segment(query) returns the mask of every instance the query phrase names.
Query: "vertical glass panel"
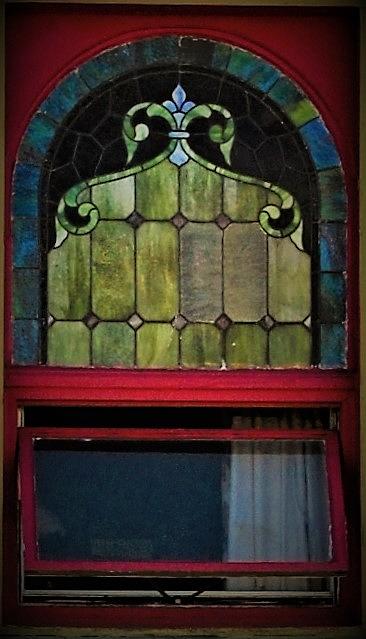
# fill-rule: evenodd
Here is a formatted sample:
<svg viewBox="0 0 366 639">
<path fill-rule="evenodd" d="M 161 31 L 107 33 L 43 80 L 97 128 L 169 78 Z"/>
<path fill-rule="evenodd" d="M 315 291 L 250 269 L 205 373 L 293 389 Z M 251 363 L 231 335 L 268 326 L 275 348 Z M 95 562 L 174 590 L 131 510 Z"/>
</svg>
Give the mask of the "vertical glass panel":
<svg viewBox="0 0 366 639">
<path fill-rule="evenodd" d="M 214 220 L 221 213 L 222 193 L 222 184 L 221 177 L 213 171 L 208 170 L 194 161 L 190 161 L 180 168 L 180 189 L 181 211 L 189 220 L 196 221 L 207 221 Z"/>
<path fill-rule="evenodd" d="M 37 267 L 40 261 L 37 226 L 33 219 L 21 218 L 20 217 L 13 220 L 13 232 L 12 237 L 13 247 L 13 263 L 15 267 Z"/>
<path fill-rule="evenodd" d="M 244 325 L 237 324 L 229 327 L 226 333 L 226 360 L 228 367 L 237 368 L 242 368 L 254 366 L 265 366 L 267 362 L 267 354 L 268 334 L 263 328 L 257 325 Z"/>
<path fill-rule="evenodd" d="M 220 330 L 215 326 L 211 324 L 196 323 L 191 325 L 186 326 L 181 335 L 181 360 L 183 365 L 191 368 L 210 367 L 220 367 L 222 363 L 222 335 Z"/>
<path fill-rule="evenodd" d="M 347 206 L 346 195 L 343 182 L 343 176 L 340 167 L 318 172 L 318 180 L 321 198 L 321 220 L 338 221 L 342 221 L 345 219 Z"/>
<path fill-rule="evenodd" d="M 139 227 L 137 231 L 136 281 L 137 311 L 145 320 L 169 321 L 177 314 L 179 301 L 178 280 L 178 231 L 172 224 L 165 222 L 146 222 Z"/>
<path fill-rule="evenodd" d="M 172 368 L 178 366 L 178 333 L 170 324 L 156 323 L 149 323 L 141 326 L 137 332 L 136 341 L 137 339 L 137 351 L 136 355 L 137 361 L 137 366 L 141 368 Z"/>
<path fill-rule="evenodd" d="M 222 313 L 222 233 L 216 225 L 200 223 L 188 223 L 180 232 L 181 299 L 181 312 L 189 321 L 213 321 Z"/>
<path fill-rule="evenodd" d="M 321 367 L 325 368 L 340 367 L 344 366 L 346 357 L 346 334 L 344 325 L 340 324 L 336 324 L 332 325 L 321 325 Z"/>
<path fill-rule="evenodd" d="M 166 220 L 171 218 L 178 212 L 178 168 L 167 160 L 149 169 L 137 174 L 136 177 L 136 209 L 145 219 L 154 220 Z"/>
<path fill-rule="evenodd" d="M 34 364 L 38 363 L 39 357 L 39 326 L 37 320 L 14 320 L 13 325 L 14 357 L 14 363 L 23 364 Z"/>
<path fill-rule="evenodd" d="M 269 334 L 269 362 L 271 366 L 280 367 L 292 366 L 296 367 L 307 366 L 311 365 L 311 334 L 303 325 L 279 325 L 272 328 Z"/>
<path fill-rule="evenodd" d="M 276 320 L 280 322 L 294 322 L 303 320 L 311 313 L 311 261 L 308 254 L 298 249 L 289 237 L 281 239 L 268 238 L 269 261 L 268 266 L 269 314 Z"/>
<path fill-rule="evenodd" d="M 344 321 L 345 317 L 345 280 L 343 274 L 339 273 L 321 273 L 320 276 L 319 314 L 320 320 L 325 323 L 340 322 Z"/>
<path fill-rule="evenodd" d="M 52 365 L 75 366 L 87 366 L 90 362 L 90 341 L 91 339 L 90 330 L 81 322 L 62 321 L 64 322 L 56 322 L 49 328 L 48 335 L 48 362 Z"/>
<path fill-rule="evenodd" d="M 267 192 L 264 188 L 225 178 L 224 181 L 224 194 L 223 205 L 224 213 L 234 221 L 241 222 L 258 220 L 258 215 L 262 207 L 266 205 L 267 201 Z"/>
<path fill-rule="evenodd" d="M 125 178 L 107 182 L 92 187 L 92 201 L 98 208 L 101 219 L 124 219 L 130 215 L 134 210 L 135 206 L 135 187 L 134 176 L 126 177 Z"/>
<path fill-rule="evenodd" d="M 320 260 L 321 270 L 326 271 L 343 271 L 346 267 L 346 263 L 345 228 L 345 224 L 335 223 L 322 223 L 320 226 Z"/>
<path fill-rule="evenodd" d="M 112 366 L 131 367 L 134 365 L 135 345 L 135 332 L 127 323 L 107 322 L 100 322 L 92 331 L 92 364 L 103 366 Z"/>
<path fill-rule="evenodd" d="M 90 309 L 90 235 L 80 236 L 70 234 L 57 249 L 51 250 L 48 256 L 48 312 L 58 319 L 81 319 Z"/>
<path fill-rule="evenodd" d="M 40 280 L 39 270 L 35 269 L 15 269 L 13 273 L 13 286 L 14 290 L 13 299 L 13 314 L 16 319 L 29 319 L 38 317 L 39 314 Z"/>
<path fill-rule="evenodd" d="M 134 289 L 135 279 L 134 238 L 134 230 L 127 222 L 100 221 L 91 236 L 93 261 L 92 278 L 92 310 L 101 319 L 125 319 L 134 311 L 135 301 L 135 293 Z"/>
<path fill-rule="evenodd" d="M 224 311 L 234 321 L 256 321 L 266 314 L 267 304 L 267 244 L 266 237 L 257 223 L 249 224 L 231 224 L 224 230 Z"/>
</svg>

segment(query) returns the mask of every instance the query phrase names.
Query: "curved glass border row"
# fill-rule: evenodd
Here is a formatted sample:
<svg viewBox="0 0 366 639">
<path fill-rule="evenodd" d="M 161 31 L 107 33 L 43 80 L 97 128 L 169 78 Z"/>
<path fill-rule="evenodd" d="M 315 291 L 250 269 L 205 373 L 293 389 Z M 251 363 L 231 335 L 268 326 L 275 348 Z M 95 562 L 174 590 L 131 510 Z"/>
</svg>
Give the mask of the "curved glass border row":
<svg viewBox="0 0 366 639">
<path fill-rule="evenodd" d="M 281 108 L 299 132 L 316 168 L 320 201 L 319 212 L 319 286 L 318 297 L 320 328 L 320 368 L 342 368 L 346 366 L 346 332 L 345 328 L 346 310 L 346 196 L 340 158 L 333 140 L 316 108 L 294 82 L 265 60 L 246 50 L 220 42 L 188 36 L 162 36 L 117 46 L 101 53 L 67 75 L 41 104 L 31 120 L 21 142 L 14 171 L 12 196 L 13 292 L 12 312 L 13 320 L 13 364 L 37 364 L 42 320 L 39 316 L 41 280 L 41 266 L 39 196 L 41 172 L 50 145 L 63 120 L 79 101 L 103 84 L 129 72 L 157 64 L 177 63 L 197 66 L 225 73 L 245 82 L 269 97 Z"/>
</svg>

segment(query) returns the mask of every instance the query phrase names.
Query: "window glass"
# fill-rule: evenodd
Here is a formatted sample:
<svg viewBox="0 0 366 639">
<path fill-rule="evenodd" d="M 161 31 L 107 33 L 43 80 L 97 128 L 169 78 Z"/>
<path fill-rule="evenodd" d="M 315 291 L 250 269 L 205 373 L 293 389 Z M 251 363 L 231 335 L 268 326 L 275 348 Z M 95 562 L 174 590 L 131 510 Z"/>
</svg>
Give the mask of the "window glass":
<svg viewBox="0 0 366 639">
<path fill-rule="evenodd" d="M 271 65 L 247 51 L 207 40 L 167 37 L 115 48 L 89 61 L 67 77 L 42 105 L 31 123 L 21 145 L 14 183 L 14 362 L 70 366 L 101 366 L 129 368 L 210 368 L 221 369 L 310 367 L 337 367 L 346 365 L 345 326 L 345 196 L 339 155 L 317 111 L 294 83 Z"/>
</svg>

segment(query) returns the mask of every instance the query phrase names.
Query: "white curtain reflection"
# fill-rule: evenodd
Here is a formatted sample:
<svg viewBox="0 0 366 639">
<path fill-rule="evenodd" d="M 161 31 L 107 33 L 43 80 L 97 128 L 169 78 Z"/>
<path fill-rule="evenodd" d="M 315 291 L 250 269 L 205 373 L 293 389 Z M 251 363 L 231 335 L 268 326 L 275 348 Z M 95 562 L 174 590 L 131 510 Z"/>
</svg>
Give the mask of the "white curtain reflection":
<svg viewBox="0 0 366 639">
<path fill-rule="evenodd" d="M 224 507 L 227 524 L 227 534 L 226 561 L 327 561 L 330 555 L 329 510 L 325 460 L 322 442 L 308 441 L 277 441 L 240 441 L 232 443 L 230 459 L 225 472 L 224 483 Z M 314 588 L 314 580 L 290 577 L 235 577 L 227 579 L 227 589 L 232 590 L 305 590 Z M 257 420 L 262 428 L 269 425 L 263 423 L 263 418 L 259 415 Z M 245 427 L 253 427 L 253 417 L 250 423 L 240 424 Z M 272 422 L 270 427 L 278 427 L 278 419 L 276 425 Z"/>
</svg>

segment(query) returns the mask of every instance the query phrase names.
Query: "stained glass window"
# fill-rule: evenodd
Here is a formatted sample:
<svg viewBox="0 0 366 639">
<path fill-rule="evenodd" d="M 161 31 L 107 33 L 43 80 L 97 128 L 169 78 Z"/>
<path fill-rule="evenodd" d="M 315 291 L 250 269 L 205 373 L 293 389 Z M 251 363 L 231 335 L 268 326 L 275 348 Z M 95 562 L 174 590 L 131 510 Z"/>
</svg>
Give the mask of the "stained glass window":
<svg viewBox="0 0 366 639">
<path fill-rule="evenodd" d="M 20 147 L 14 178 L 13 214 L 14 296 L 14 362 L 70 366 L 103 366 L 129 368 L 209 368 L 220 369 L 310 367 L 345 367 L 345 228 L 346 200 L 339 157 L 329 133 L 316 110 L 300 89 L 277 69 L 248 51 L 203 39 L 176 36 L 143 41 L 114 48 L 85 63 L 58 85 L 33 117 Z"/>
</svg>

